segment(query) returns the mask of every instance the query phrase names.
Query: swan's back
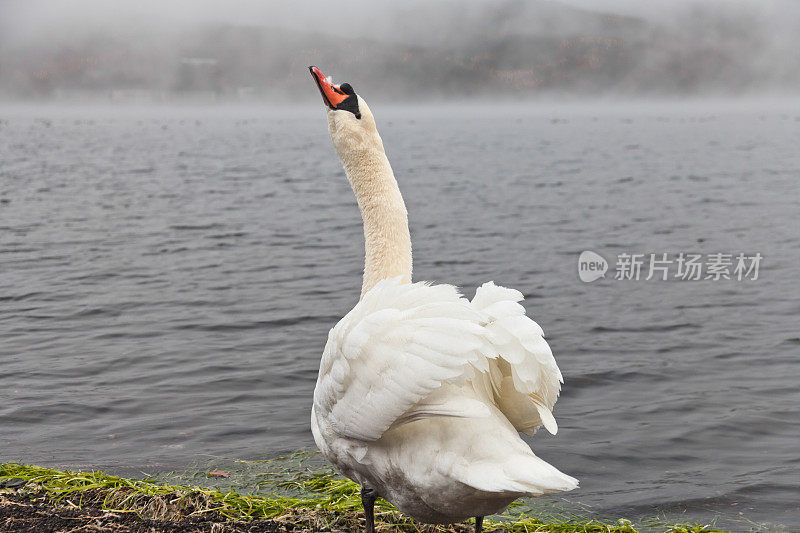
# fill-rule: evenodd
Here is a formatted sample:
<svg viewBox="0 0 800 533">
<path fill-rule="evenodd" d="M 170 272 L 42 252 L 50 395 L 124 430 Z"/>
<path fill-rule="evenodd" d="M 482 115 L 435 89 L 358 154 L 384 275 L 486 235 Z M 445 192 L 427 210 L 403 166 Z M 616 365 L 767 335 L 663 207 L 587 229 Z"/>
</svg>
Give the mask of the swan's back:
<svg viewBox="0 0 800 533">
<path fill-rule="evenodd" d="M 560 391 L 561 375 L 540 327 L 525 315 L 520 292 L 488 283 L 479 288 L 471 302 L 461 296 L 453 285 L 402 284 L 397 280 L 383 280 L 363 296 L 362 300 L 331 330 L 323 356 L 314 397 L 315 437 L 321 449 L 344 473 L 363 484 L 380 485 L 382 475 L 396 478 L 384 487 L 390 500 L 412 515 L 421 516 L 419 510 L 398 502 L 403 500 L 428 502 L 454 481 L 469 487 L 475 494 L 492 493 L 508 502 L 519 496 L 576 488 L 578 482 L 535 456 L 516 432 L 532 433 L 543 424 L 552 434 L 558 430 L 551 411 Z M 452 505 L 453 494 L 441 500 L 442 505 Z M 409 491 L 429 491 L 425 499 Z M 429 513 L 424 517 L 431 522 L 437 515 Z M 432 470 L 443 478 L 434 482 Z M 405 483 L 396 480 L 398 476 L 407 478 Z"/>
<path fill-rule="evenodd" d="M 468 382 L 503 413 L 518 431 L 533 433 L 541 424 L 554 434 L 558 430 L 551 411 L 559 394 L 562 377 L 551 351 L 538 324 L 525 315 L 520 292 L 488 283 L 479 288 L 471 302 L 461 296 L 453 285 L 400 284 L 398 280 L 384 280 L 376 285 L 330 332 L 322 358 L 314 400 L 316 414 L 327 419 L 331 427 L 339 436 L 367 441 L 378 439 L 389 428 L 426 416 L 468 416 L 486 414 L 480 406 L 445 405 L 440 402 L 438 412 L 424 399 L 445 384 L 463 385 Z"/>
</svg>

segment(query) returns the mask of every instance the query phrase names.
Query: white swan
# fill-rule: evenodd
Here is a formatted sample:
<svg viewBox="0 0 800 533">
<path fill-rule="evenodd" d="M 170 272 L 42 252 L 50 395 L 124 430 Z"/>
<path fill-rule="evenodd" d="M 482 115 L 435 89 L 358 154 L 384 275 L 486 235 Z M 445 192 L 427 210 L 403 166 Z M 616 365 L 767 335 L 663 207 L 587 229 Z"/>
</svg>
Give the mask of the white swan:
<svg viewBox="0 0 800 533">
<path fill-rule="evenodd" d="M 326 104 L 330 136 L 356 196 L 364 224 L 366 256 L 361 300 L 330 332 L 315 387 L 311 419 L 312 433 L 321 452 L 342 474 L 361 484 L 368 533 L 374 531 L 373 504 L 378 495 L 419 521 L 430 523 L 452 523 L 476 516 L 476 531 L 481 531 L 482 516 L 503 511 L 515 498 L 574 489 L 579 482 L 537 457 L 518 433 L 532 434 L 541 425 L 554 434 L 558 428 L 551 412 L 560 390 L 561 374 L 539 325 L 525 315 L 521 292 L 487 283 L 479 288 L 471 302 L 460 295 L 454 286 L 411 283 L 412 257 L 406 209 L 369 107 L 348 84 L 334 85 L 315 67 L 309 67 Z"/>
</svg>

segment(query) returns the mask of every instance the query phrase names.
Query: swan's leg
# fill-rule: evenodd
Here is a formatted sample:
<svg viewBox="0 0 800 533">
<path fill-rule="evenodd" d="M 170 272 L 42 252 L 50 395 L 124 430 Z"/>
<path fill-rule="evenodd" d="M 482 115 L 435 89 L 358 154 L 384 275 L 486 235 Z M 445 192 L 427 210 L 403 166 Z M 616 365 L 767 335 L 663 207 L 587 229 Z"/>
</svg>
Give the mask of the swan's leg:
<svg viewBox="0 0 800 533">
<path fill-rule="evenodd" d="M 365 512 L 365 533 L 375 533 L 374 514 L 374 506 L 377 496 L 375 493 L 374 489 L 369 488 L 362 486 L 361 493 L 362 504 Z"/>
<path fill-rule="evenodd" d="M 483 529 L 482 527 L 483 523 L 483 516 L 479 516 L 475 518 L 475 533 L 482 533 Z"/>
</svg>

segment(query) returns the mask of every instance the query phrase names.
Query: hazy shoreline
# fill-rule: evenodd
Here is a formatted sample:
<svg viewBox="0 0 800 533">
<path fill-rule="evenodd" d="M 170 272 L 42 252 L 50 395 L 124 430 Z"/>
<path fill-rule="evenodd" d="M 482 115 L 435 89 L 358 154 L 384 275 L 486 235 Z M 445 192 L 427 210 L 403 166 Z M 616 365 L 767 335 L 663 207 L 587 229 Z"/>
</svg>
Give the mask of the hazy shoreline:
<svg viewBox="0 0 800 533">
<path fill-rule="evenodd" d="M 670 113 L 677 115 L 727 113 L 755 114 L 765 112 L 781 112 L 800 116 L 800 95 L 784 95 L 773 97 L 700 97 L 689 99 L 668 98 L 594 99 L 579 98 L 554 100 L 543 98 L 498 100 L 477 99 L 456 101 L 426 100 L 400 102 L 377 99 L 372 105 L 381 120 L 380 110 L 406 112 L 409 118 L 430 113 L 448 113 L 455 111 L 479 114 L 490 112 L 504 116 L 515 115 L 541 115 L 557 113 L 569 113 L 601 116 L 624 114 L 640 115 Z M 250 115 L 254 118 L 284 118 L 298 113 L 324 116 L 316 99 L 300 99 L 290 102 L 208 102 L 186 101 L 153 102 L 55 101 L 0 101 L 0 119 L 5 118 L 48 113 L 70 117 L 84 113 L 116 114 L 122 117 L 136 117 L 142 111 L 153 112 L 153 118 L 178 118 L 186 114 L 204 113 L 221 118 L 237 119 Z"/>
</svg>

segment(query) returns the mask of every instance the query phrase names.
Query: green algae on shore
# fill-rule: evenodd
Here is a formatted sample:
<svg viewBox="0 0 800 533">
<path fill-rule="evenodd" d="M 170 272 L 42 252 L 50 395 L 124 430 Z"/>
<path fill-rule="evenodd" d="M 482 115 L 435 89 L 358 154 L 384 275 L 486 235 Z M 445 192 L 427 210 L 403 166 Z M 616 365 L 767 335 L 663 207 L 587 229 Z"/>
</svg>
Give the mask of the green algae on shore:
<svg viewBox="0 0 800 533">
<path fill-rule="evenodd" d="M 359 486 L 330 472 L 293 472 L 281 466 L 279 459 L 247 463 L 261 466 L 264 479 L 269 479 L 276 490 L 267 496 L 188 484 L 167 484 L 153 478 L 131 479 L 110 475 L 103 472 L 74 472 L 14 463 L 0 463 L 0 497 L 4 493 L 27 494 L 45 498 L 51 506 L 68 505 L 75 508 L 90 504 L 115 513 L 133 513 L 149 521 L 173 521 L 192 516 L 213 515 L 221 520 L 238 521 L 267 520 L 271 526 L 264 531 L 361 531 L 363 527 Z M 553 532 L 558 533 L 638 533 L 633 524 L 623 519 L 610 523 L 593 520 L 539 518 L 523 513 L 505 517 L 501 520 L 487 520 L 484 524 L 486 531 L 505 531 L 509 533 Z M 446 526 L 429 526 L 418 524 L 400 513 L 386 501 L 379 499 L 376 505 L 376 519 L 380 531 L 411 532 L 446 532 L 459 533 L 473 531 L 469 523 Z M 663 524 L 660 530 L 666 533 L 724 533 L 707 525 L 691 524 Z"/>
</svg>

